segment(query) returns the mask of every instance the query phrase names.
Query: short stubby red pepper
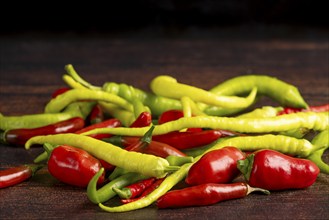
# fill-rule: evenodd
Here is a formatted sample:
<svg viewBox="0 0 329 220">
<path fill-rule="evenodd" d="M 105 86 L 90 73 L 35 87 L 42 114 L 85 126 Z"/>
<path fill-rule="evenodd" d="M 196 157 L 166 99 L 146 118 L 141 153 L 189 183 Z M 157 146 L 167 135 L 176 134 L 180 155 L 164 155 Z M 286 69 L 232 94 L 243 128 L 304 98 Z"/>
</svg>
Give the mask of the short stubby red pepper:
<svg viewBox="0 0 329 220">
<path fill-rule="evenodd" d="M 99 123 L 93 124 L 84 128 L 81 129 L 75 132 L 76 134 L 80 134 L 97 128 L 107 128 L 118 127 L 122 126 L 120 120 L 113 118 L 109 119 L 108 119 Z M 113 135 L 109 134 L 93 134 L 88 136 L 92 137 L 96 139 L 100 139 L 109 138 Z"/>
<path fill-rule="evenodd" d="M 204 131 L 188 132 L 171 132 L 166 134 L 160 135 L 154 135 L 152 138 L 153 140 L 168 144 L 180 150 L 188 149 L 206 145 L 211 143 L 216 140 L 222 136 L 222 134 L 220 130 L 202 130 Z"/>
<path fill-rule="evenodd" d="M 323 104 L 325 105 L 315 106 L 310 106 L 306 109 L 300 108 L 286 107 L 277 114 L 279 115 L 288 114 L 300 112 L 309 112 L 307 111 L 316 112 L 328 112 L 329 110 L 329 104 Z"/>
<path fill-rule="evenodd" d="M 50 154 L 48 161 L 48 169 L 51 175 L 57 179 L 67 184 L 68 184 L 80 187 L 87 187 L 89 182 L 95 174 L 99 171 L 102 166 L 99 160 L 91 155 L 87 152 L 81 149 L 70 146 L 61 145 L 53 149 Z M 102 184 L 104 181 L 104 172 L 98 181 L 98 184 Z"/>
<path fill-rule="evenodd" d="M 2 136 L 1 134 L 2 139 L 1 141 L 3 142 L 11 145 L 22 146 L 27 142 L 27 140 L 35 136 L 42 135 L 58 134 L 63 133 L 72 133 L 83 128 L 85 126 L 85 122 L 83 118 L 77 117 L 75 117 L 70 119 L 62 121 L 52 124 L 36 128 L 26 129 L 22 128 L 5 131 Z"/>
<path fill-rule="evenodd" d="M 266 194 L 269 194 L 269 191 L 258 188 L 251 188 L 247 183 L 242 183 L 218 184 L 214 183 L 208 183 L 195 186 L 187 187 L 182 189 L 174 190 L 168 192 L 159 198 L 156 203 L 157 207 L 161 209 L 164 208 L 177 208 L 181 207 L 202 206 L 215 204 L 221 201 L 229 200 L 233 199 L 242 198 L 255 191 L 260 191 Z"/>
<path fill-rule="evenodd" d="M 7 187 L 16 185 L 34 176 L 37 171 L 42 168 L 42 165 L 37 165 L 33 164 L 31 165 L 22 165 L 15 167 L 10 168 L 3 170 L 0 171 L 0 188 L 5 188 Z"/>
<path fill-rule="evenodd" d="M 185 178 L 185 182 L 190 185 L 198 185 L 206 183 L 229 183 L 241 173 L 237 168 L 237 161 L 240 160 L 245 159 L 245 155 L 239 148 L 233 147 L 228 146 L 220 149 L 211 151 L 202 156 L 197 162 L 193 164 L 189 170 L 187 177 Z"/>
<path fill-rule="evenodd" d="M 289 156 L 277 151 L 265 149 L 264 150 L 260 150 L 248 155 L 246 159 L 238 161 L 238 169 L 244 174 L 245 178 L 251 186 L 264 188 L 270 190 L 302 189 L 311 186 L 315 182 L 318 175 L 320 171 L 318 167 L 311 161 L 306 159 L 297 158 Z"/>
</svg>

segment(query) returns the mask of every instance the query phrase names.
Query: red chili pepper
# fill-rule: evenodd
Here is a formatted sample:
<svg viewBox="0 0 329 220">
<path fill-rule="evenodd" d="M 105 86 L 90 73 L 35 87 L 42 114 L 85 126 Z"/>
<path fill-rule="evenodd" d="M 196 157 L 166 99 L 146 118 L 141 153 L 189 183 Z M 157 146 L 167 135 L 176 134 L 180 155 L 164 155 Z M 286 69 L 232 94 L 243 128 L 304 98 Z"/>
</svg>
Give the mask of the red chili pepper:
<svg viewBox="0 0 329 220">
<path fill-rule="evenodd" d="M 55 98 L 59 95 L 64 93 L 69 90 L 71 89 L 67 87 L 62 87 L 64 88 L 60 88 L 54 91 L 51 96 L 53 98 Z"/>
<path fill-rule="evenodd" d="M 185 178 L 185 182 L 190 185 L 198 185 L 206 183 L 228 183 L 232 181 L 236 177 L 237 177 L 240 172 L 237 168 L 237 161 L 240 160 L 245 159 L 245 155 L 239 148 L 233 147 L 228 146 L 220 149 L 211 151 L 202 156 L 197 162 L 193 164 L 189 170 L 187 177 Z"/>
<path fill-rule="evenodd" d="M 151 193 L 160 186 L 162 182 L 163 182 L 165 178 L 159 178 L 161 179 L 156 179 L 154 183 L 150 186 L 145 189 L 142 194 L 138 197 L 127 199 L 121 199 L 121 201 L 124 205 L 125 204 L 136 201 L 140 199 L 145 197 Z"/>
<path fill-rule="evenodd" d="M 6 169 L 0 171 L 0 188 L 4 188 L 6 187 L 13 186 L 22 182 L 28 179 L 34 175 L 37 171 L 43 167 L 42 165 L 36 165 L 32 164 L 34 165 L 23 165 Z"/>
<path fill-rule="evenodd" d="M 104 117 L 104 113 L 100 105 L 98 104 L 96 104 L 93 108 L 89 115 L 88 120 L 90 123 L 91 124 L 96 124 L 101 122 L 104 121 L 105 115 Z"/>
<path fill-rule="evenodd" d="M 72 185 L 80 187 L 87 187 L 88 183 L 92 178 L 101 168 L 101 164 L 99 160 L 94 157 L 84 150 L 80 149 L 70 146 L 61 145 L 53 149 L 50 154 L 48 162 L 48 169 L 51 175 L 63 182 Z M 102 184 L 104 181 L 104 172 L 98 181 L 98 184 Z"/>
<path fill-rule="evenodd" d="M 110 119 L 103 121 L 99 123 L 94 124 L 81 129 L 75 132 L 76 134 L 80 134 L 97 128 L 106 128 L 119 127 L 122 125 L 120 121 L 117 119 Z M 108 138 L 112 136 L 111 134 L 93 134 L 88 136 L 98 139 Z"/>
<path fill-rule="evenodd" d="M 32 137 L 40 135 L 58 134 L 61 133 L 70 133 L 79 130 L 84 127 L 85 123 L 84 119 L 79 117 L 75 117 L 70 119 L 45 126 L 36 128 L 28 129 L 15 129 L 6 131 L 1 135 L 2 142 L 13 145 L 22 146 L 26 143 L 26 141 Z"/>
<path fill-rule="evenodd" d="M 247 183 L 242 183 L 218 184 L 214 183 L 203 184 L 189 187 L 177 190 L 173 190 L 168 192 L 162 196 L 157 200 L 156 204 L 158 208 L 174 208 L 196 206 L 202 206 L 215 204 L 222 201 L 233 199 L 242 198 L 246 196 L 252 192 L 259 191 L 269 195 L 269 191 L 258 188 L 251 188 Z"/>
<path fill-rule="evenodd" d="M 222 134 L 220 130 L 203 130 L 205 131 L 193 132 L 171 132 L 166 134 L 153 136 L 153 140 L 165 143 L 170 145 L 180 150 L 188 149 L 206 145 L 216 140 L 222 136 Z"/>
<path fill-rule="evenodd" d="M 260 150 L 254 153 L 249 155 L 245 160 L 238 160 L 238 168 L 244 175 L 246 179 L 250 185 L 255 187 L 259 187 L 270 190 L 300 189 L 311 186 L 315 182 L 318 175 L 320 171 L 318 167 L 311 161 L 306 159 L 296 158 L 283 154 L 277 151 L 271 150 L 265 149 L 267 150 Z"/>
<path fill-rule="evenodd" d="M 147 112 L 142 112 L 137 118 L 130 126 L 131 128 L 136 127 L 143 127 L 150 126 L 152 122 L 152 117 L 151 113 Z"/>
<path fill-rule="evenodd" d="M 111 189 L 114 191 L 118 194 L 120 198 L 125 199 L 132 199 L 136 197 L 141 195 L 145 190 L 145 189 L 149 187 L 155 182 L 156 178 L 152 177 L 140 181 L 136 183 L 132 184 L 121 189 L 114 187 Z"/>
<path fill-rule="evenodd" d="M 180 118 L 184 117 L 184 114 L 182 110 L 178 110 L 172 109 L 174 110 L 169 110 L 164 112 L 159 116 L 158 120 L 158 124 L 163 124 L 170 121 L 174 121 Z M 190 132 L 195 132 L 202 131 L 202 128 L 188 128 L 187 131 Z"/>
<path fill-rule="evenodd" d="M 176 148 L 169 145 L 168 144 L 152 140 L 146 145 L 141 146 L 140 144 L 138 147 L 138 143 L 140 139 L 139 137 L 127 136 L 114 136 L 105 140 L 117 146 L 121 146 L 130 151 L 133 147 L 135 152 L 136 151 L 154 155 L 157 156 L 165 158 L 168 156 L 172 155 L 177 156 L 186 156 L 186 154 Z M 134 147 L 132 146 L 135 145 Z"/>
<path fill-rule="evenodd" d="M 169 110 L 164 112 L 159 116 L 158 120 L 158 124 L 163 124 L 167 122 L 176 120 L 180 118 L 184 117 L 184 115 L 183 111 L 179 110 L 176 110 L 172 109 L 174 110 Z"/>
<path fill-rule="evenodd" d="M 278 112 L 278 115 L 288 114 L 300 112 L 309 112 L 307 111 L 316 112 L 328 112 L 329 110 L 329 104 L 324 104 L 326 105 L 316 106 L 309 106 L 309 108 L 308 109 L 298 108 L 287 107 L 282 110 L 283 111 Z"/>
</svg>

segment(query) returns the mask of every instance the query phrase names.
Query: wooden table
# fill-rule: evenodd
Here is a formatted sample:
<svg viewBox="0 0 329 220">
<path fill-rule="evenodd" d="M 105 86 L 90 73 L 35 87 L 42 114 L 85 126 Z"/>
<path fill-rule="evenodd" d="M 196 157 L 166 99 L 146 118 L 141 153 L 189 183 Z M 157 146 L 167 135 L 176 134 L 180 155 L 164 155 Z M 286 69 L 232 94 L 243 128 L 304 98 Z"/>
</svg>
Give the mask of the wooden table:
<svg viewBox="0 0 329 220">
<path fill-rule="evenodd" d="M 152 78 L 160 74 L 169 74 L 184 83 L 208 89 L 229 78 L 244 74 L 265 74 L 277 77 L 298 87 L 306 101 L 311 105 L 319 105 L 329 102 L 328 51 L 328 31 L 324 30 L 280 27 L 275 29 L 241 27 L 216 30 L 187 30 L 173 34 L 164 32 L 158 33 L 143 31 L 135 33 L 129 32 L 118 35 L 102 34 L 79 35 L 74 33 L 56 34 L 40 34 L 34 33 L 0 35 L 0 112 L 5 115 L 17 115 L 41 113 L 51 94 L 54 90 L 65 85 L 62 80 L 63 68 L 65 64 L 71 63 L 84 78 L 93 84 L 101 86 L 106 81 L 122 82 L 146 90 Z M 329 177 L 323 174 L 319 175 L 315 184 L 304 190 L 289 190 L 281 192 L 274 192 L 270 195 L 253 194 L 244 199 L 227 201 L 211 206 L 176 209 L 158 210 L 153 206 L 127 213 L 105 213 L 87 199 L 85 190 L 69 186 L 59 182 L 43 169 L 34 178 L 17 186 L 0 190 L 0 219 L 173 219 L 235 219 L 239 218 L 254 219 L 329 219 Z M 30 150 L 0 145 L 0 169 L 31 162 L 43 149 L 37 148 Z M 264 97 L 256 105 L 278 105 L 277 103 Z M 324 160 L 329 161 L 328 152 Z"/>
</svg>

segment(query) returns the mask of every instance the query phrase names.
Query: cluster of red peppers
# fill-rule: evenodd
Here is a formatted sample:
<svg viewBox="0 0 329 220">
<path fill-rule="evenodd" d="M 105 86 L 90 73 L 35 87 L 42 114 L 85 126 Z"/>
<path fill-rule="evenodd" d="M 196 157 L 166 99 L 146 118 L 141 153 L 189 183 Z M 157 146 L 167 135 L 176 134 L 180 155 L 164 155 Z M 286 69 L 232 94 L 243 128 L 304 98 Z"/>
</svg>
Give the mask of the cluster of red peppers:
<svg viewBox="0 0 329 220">
<path fill-rule="evenodd" d="M 220 201 L 244 197 L 254 191 L 260 191 L 266 193 L 270 190 L 302 189 L 310 186 L 315 182 L 320 170 L 312 161 L 289 156 L 273 150 L 261 150 L 249 153 L 244 152 L 233 146 L 229 146 L 206 153 L 195 163 L 191 166 L 185 180 L 186 187 L 167 192 L 156 201 L 158 208 L 174 208 L 186 206 L 197 206 L 214 204 Z M 96 134 L 91 137 L 113 143 L 124 148 L 129 151 L 136 151 L 154 155 L 165 158 L 169 156 L 186 157 L 185 150 L 207 145 L 212 143 L 222 137 L 240 135 L 234 132 L 219 130 L 204 130 L 200 128 L 190 128 L 183 132 L 177 131 L 161 135 L 152 135 L 152 130 L 143 137 L 120 136 L 113 136 L 109 134 Z M 114 166 L 96 158 L 84 150 L 69 146 L 58 146 L 44 145 L 48 154 L 47 167 L 50 174 L 64 183 L 80 187 L 86 187 L 91 179 L 101 168 L 105 168 L 108 172 L 102 174 L 98 181 L 99 186 L 107 182 L 107 175 L 115 170 Z M 114 118 L 107 119 L 104 115 L 100 106 L 95 105 L 87 120 L 77 117 L 42 127 L 27 129 L 12 129 L 2 135 L 2 142 L 12 145 L 23 146 L 29 138 L 39 135 L 65 133 L 75 133 L 79 134 L 96 128 L 117 127 L 122 126 L 121 122 Z M 163 182 L 164 178 L 157 179 L 153 177 L 140 180 L 124 187 L 113 187 L 113 191 L 121 198 L 121 202 L 125 204 L 143 198 L 152 192 Z M 25 165 L 0 171 L 0 188 L 11 186 L 26 180 L 35 174 L 43 166 L 37 165 Z M 184 116 L 181 110 L 169 110 L 160 115 L 156 123 L 161 124 L 178 119 Z M 152 115 L 147 112 L 142 112 L 136 120 L 132 123 L 130 127 L 143 127 L 150 126 L 152 122 Z M 285 108 L 278 114 L 287 114 L 305 110 L 293 108 Z M 318 107 L 310 107 L 308 111 L 329 111 L 329 105 Z M 55 97 L 68 90 L 64 88 L 56 91 L 51 97 Z M 245 178 L 246 182 L 234 182 L 241 173 Z"/>
</svg>

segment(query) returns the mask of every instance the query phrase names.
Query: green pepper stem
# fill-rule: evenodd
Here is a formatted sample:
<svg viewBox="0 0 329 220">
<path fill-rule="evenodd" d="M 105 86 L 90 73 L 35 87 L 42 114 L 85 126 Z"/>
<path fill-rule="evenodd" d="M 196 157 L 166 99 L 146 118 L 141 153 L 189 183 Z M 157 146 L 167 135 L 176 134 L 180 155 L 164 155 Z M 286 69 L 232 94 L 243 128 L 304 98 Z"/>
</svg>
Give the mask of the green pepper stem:
<svg viewBox="0 0 329 220">
<path fill-rule="evenodd" d="M 152 134 L 155 127 L 153 126 L 150 127 L 150 128 L 144 135 L 141 139 L 141 142 L 145 143 L 150 144 L 152 140 Z"/>
<path fill-rule="evenodd" d="M 254 159 L 254 154 L 251 154 L 247 156 L 246 159 L 242 160 L 238 160 L 237 163 L 237 167 L 244 176 L 244 178 L 248 181 L 249 181 L 253 165 Z"/>
<path fill-rule="evenodd" d="M 125 188 L 120 189 L 116 187 L 113 187 L 112 190 L 121 198 L 127 199 L 131 197 L 131 191 L 129 189 Z"/>
</svg>

